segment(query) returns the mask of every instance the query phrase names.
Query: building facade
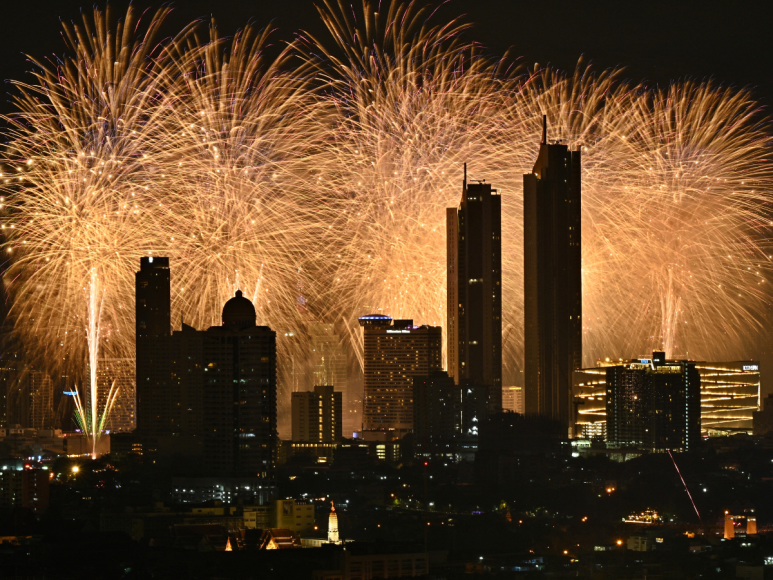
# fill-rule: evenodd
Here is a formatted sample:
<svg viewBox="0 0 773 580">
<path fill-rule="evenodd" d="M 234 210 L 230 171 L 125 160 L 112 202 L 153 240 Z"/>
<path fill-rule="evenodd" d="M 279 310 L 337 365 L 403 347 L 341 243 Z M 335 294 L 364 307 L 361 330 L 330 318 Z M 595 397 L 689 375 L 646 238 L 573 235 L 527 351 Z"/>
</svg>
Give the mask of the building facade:
<svg viewBox="0 0 773 580">
<path fill-rule="evenodd" d="M 451 456 L 455 455 L 455 440 L 461 429 L 461 390 L 447 373 L 439 371 L 428 376 L 414 377 L 413 382 L 413 432 L 414 454 L 418 457 Z"/>
<path fill-rule="evenodd" d="M 30 388 L 29 392 L 30 398 L 30 427 L 37 429 L 48 429 L 53 427 L 54 414 L 53 411 L 53 381 L 49 375 L 41 371 L 31 371 L 29 374 L 29 379 Z"/>
<path fill-rule="evenodd" d="M 501 199 L 497 191 L 485 183 L 468 183 L 465 164 L 462 198 L 458 208 L 447 208 L 447 342 L 448 374 L 459 384 L 466 379 L 489 387 L 489 405 L 492 412 L 501 411 L 502 363 L 501 205 Z"/>
<path fill-rule="evenodd" d="M 711 436 L 738 433 L 753 433 L 753 418 L 760 405 L 760 364 L 758 360 L 721 362 L 691 361 L 700 376 L 701 429 L 703 434 Z M 648 357 L 634 359 L 611 359 L 599 360 L 596 367 L 579 369 L 574 372 L 574 437 L 603 440 L 607 440 L 607 413 L 606 408 L 607 394 L 606 367 L 635 364 L 652 360 Z M 670 363 L 674 359 L 664 359 Z"/>
<path fill-rule="evenodd" d="M 333 386 L 315 386 L 313 391 L 292 393 L 291 403 L 292 423 L 292 442 L 329 443 L 339 442 L 342 438 L 342 393 L 335 391 Z"/>
<path fill-rule="evenodd" d="M 686 361 L 666 361 L 654 355 L 651 361 L 606 367 L 607 447 L 630 447 L 659 452 L 668 450 L 687 451 L 695 449 L 701 436 L 700 395 L 700 376 L 694 364 Z"/>
<path fill-rule="evenodd" d="M 140 270 L 135 276 L 136 314 L 136 386 L 137 428 L 145 434 L 165 434 L 173 420 L 168 414 L 174 408 L 169 387 L 170 374 L 169 369 L 169 339 L 171 332 L 171 302 L 169 257 L 146 257 L 141 259 Z"/>
<path fill-rule="evenodd" d="M 581 159 L 579 151 L 572 151 L 564 144 L 548 144 L 546 122 L 543 117 L 543 137 L 537 160 L 531 173 L 524 175 L 524 299 L 525 321 L 525 411 L 530 414 L 538 414 L 560 421 L 569 427 L 572 411 L 572 374 L 582 363 L 581 224 Z"/>
<path fill-rule="evenodd" d="M 104 429 L 114 433 L 132 432 L 136 427 L 136 398 L 135 389 L 136 367 L 135 361 L 131 359 L 106 358 L 99 360 L 97 368 L 98 398 L 98 409 L 104 409 L 112 388 L 117 390 L 117 394 Z"/>
<path fill-rule="evenodd" d="M 516 413 L 523 414 L 525 413 L 525 408 L 524 391 L 523 387 L 513 386 L 505 386 L 502 390 L 502 403 L 503 409 L 511 410 Z"/>
<path fill-rule="evenodd" d="M 203 411 L 202 415 L 204 452 L 203 463 L 207 472 L 240 476 L 255 476 L 267 480 L 273 480 L 277 457 L 276 362 L 276 333 L 266 326 L 257 326 L 254 305 L 237 290 L 235 296 L 225 303 L 222 315 L 222 326 L 210 328 L 203 332 Z"/>
<path fill-rule="evenodd" d="M 396 439 L 409 432 L 413 427 L 413 378 L 417 376 L 427 376 L 442 369 L 442 328 L 429 326 L 415 326 L 412 320 L 394 320 L 390 317 L 381 315 L 369 315 L 358 318 L 364 332 L 364 387 L 365 395 L 363 421 L 363 434 L 380 432 Z"/>
</svg>

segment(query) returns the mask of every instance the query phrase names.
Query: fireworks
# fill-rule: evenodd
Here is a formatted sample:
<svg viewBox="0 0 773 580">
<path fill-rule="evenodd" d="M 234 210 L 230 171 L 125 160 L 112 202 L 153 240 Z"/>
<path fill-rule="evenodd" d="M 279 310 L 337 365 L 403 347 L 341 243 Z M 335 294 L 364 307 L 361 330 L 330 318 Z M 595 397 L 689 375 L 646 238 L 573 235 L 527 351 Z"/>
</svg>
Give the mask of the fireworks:
<svg viewBox="0 0 773 580">
<path fill-rule="evenodd" d="M 231 39 L 218 39 L 213 26 L 204 41 L 196 22 L 169 39 L 159 40 L 166 9 L 139 23 L 131 9 L 114 28 L 109 13 L 66 29 L 71 57 L 55 64 L 40 63 L 33 83 L 18 84 L 17 113 L 5 119 L 8 129 L 2 180 L 5 280 L 12 303 L 10 319 L 29 351 L 49 368 L 86 368 L 88 304 L 83 295 L 96 274 L 104 291 L 99 343 L 106 357 L 131 357 L 134 347 L 134 273 L 143 255 L 171 257 L 173 318 L 200 327 L 218 323 L 221 306 L 237 286 L 254 300 L 260 322 L 278 331 L 281 362 L 307 358 L 306 326 L 317 321 L 332 323 L 348 340 L 354 363 L 361 347 L 355 317 L 374 310 L 431 324 L 445 325 L 445 209 L 460 199 L 462 163 L 468 162 L 472 178 L 486 179 L 503 193 L 504 382 L 517 382 L 522 363 L 522 174 L 530 171 L 538 149 L 542 114 L 549 116 L 549 137 L 583 150 L 583 217 L 584 351 L 587 364 L 599 356 L 630 356 L 658 347 L 695 358 L 744 356 L 768 302 L 768 209 L 770 136 L 758 123 L 758 107 L 745 92 L 688 83 L 652 90 L 619 82 L 614 72 L 596 74 L 581 64 L 572 76 L 545 69 L 526 71 L 482 57 L 463 22 L 434 23 L 431 13 L 395 3 L 378 15 L 367 3 L 360 12 L 328 4 L 320 11 L 331 39 L 304 36 L 282 49 L 271 44 L 271 34 L 246 28 Z M 293 379 L 285 374 L 280 381 L 286 400 Z"/>
</svg>

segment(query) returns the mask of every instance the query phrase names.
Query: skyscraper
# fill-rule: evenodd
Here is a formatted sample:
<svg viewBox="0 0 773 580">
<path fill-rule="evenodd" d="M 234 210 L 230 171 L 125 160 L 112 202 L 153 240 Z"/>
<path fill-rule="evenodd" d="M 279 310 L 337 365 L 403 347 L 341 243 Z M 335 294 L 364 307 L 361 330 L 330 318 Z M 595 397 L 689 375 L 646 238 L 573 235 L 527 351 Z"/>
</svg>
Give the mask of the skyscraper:
<svg viewBox="0 0 773 580">
<path fill-rule="evenodd" d="M 265 480 L 273 480 L 277 457 L 276 362 L 276 332 L 265 326 L 256 326 L 256 313 L 253 304 L 237 290 L 235 296 L 225 303 L 222 314 L 222 326 L 211 327 L 203 333 L 203 408 L 204 466 L 208 473 L 235 476 L 250 476 Z"/>
<path fill-rule="evenodd" d="M 447 209 L 447 289 L 448 374 L 459 384 L 466 380 L 487 386 L 490 411 L 501 410 L 502 364 L 501 203 L 500 195 L 488 184 L 481 182 L 467 184 L 466 164 L 460 207 Z"/>
<path fill-rule="evenodd" d="M 137 428 L 145 434 L 166 433 L 171 420 L 167 415 L 172 406 L 169 389 L 169 339 L 171 331 L 171 305 L 169 257 L 147 257 L 141 259 L 141 266 L 135 277 L 136 305 L 136 372 Z"/>
<path fill-rule="evenodd" d="M 334 386 L 315 386 L 313 391 L 292 393 L 291 405 L 292 417 L 292 442 L 330 443 L 339 442 L 342 437 L 342 392 L 334 392 Z"/>
<path fill-rule="evenodd" d="M 388 316 L 374 314 L 358 318 L 364 332 L 364 381 L 365 397 L 363 423 L 363 437 L 367 438 L 377 432 L 396 439 L 409 432 L 413 426 L 413 376 L 428 376 L 435 371 L 440 371 L 442 366 L 442 329 L 438 327 L 413 325 L 413 320 L 393 320 Z"/>
<path fill-rule="evenodd" d="M 558 143 L 548 144 L 546 118 L 543 118 L 543 136 L 538 158 L 531 173 L 524 175 L 524 275 L 526 412 L 561 421 L 568 429 L 571 415 L 572 385 L 572 372 L 582 364 L 581 233 L 581 160 L 579 151 L 570 151 L 567 146 Z"/>
</svg>

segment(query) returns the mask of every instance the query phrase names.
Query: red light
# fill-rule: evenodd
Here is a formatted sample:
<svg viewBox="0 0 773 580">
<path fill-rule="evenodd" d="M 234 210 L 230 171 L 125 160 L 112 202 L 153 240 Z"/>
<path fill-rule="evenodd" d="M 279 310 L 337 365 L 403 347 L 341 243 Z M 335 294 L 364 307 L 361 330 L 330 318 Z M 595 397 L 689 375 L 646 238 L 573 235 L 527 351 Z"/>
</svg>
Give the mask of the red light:
<svg viewBox="0 0 773 580">
<path fill-rule="evenodd" d="M 30 469 L 32 468 L 31 464 L 25 464 L 24 467 L 26 469 Z"/>
<path fill-rule="evenodd" d="M 428 462 L 425 461 L 424 464 L 424 466 L 428 466 Z"/>
</svg>

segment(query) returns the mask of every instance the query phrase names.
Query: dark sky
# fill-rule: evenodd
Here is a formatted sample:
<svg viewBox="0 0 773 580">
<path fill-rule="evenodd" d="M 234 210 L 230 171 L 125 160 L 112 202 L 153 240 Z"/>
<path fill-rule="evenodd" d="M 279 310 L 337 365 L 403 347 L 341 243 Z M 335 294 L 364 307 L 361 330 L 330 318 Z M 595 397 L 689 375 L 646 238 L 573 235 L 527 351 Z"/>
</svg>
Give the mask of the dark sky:
<svg viewBox="0 0 773 580">
<path fill-rule="evenodd" d="M 493 54 L 499 54 L 509 47 L 527 63 L 551 63 L 563 68 L 572 68 L 579 56 L 584 55 L 600 68 L 625 66 L 627 78 L 661 84 L 680 78 L 712 79 L 740 87 L 750 87 L 767 108 L 773 104 L 773 66 L 771 62 L 773 3 L 768 1 L 696 2 L 682 0 L 660 1 L 611 1 L 573 2 L 552 0 L 450 0 L 440 10 L 440 18 L 463 15 L 476 25 L 472 37 L 490 48 Z M 0 22 L 0 75 L 1 79 L 18 78 L 29 68 L 24 52 L 40 56 L 63 51 L 59 19 L 78 19 L 80 8 L 93 6 L 86 0 L 11 0 L 4 2 Z M 298 27 L 322 34 L 313 0 L 181 0 L 174 3 L 175 15 L 168 29 L 170 33 L 184 23 L 198 17 L 215 16 L 222 35 L 228 35 L 248 21 L 262 26 L 272 21 L 288 39 Z M 126 9 L 128 0 L 112 1 L 117 13 Z M 136 0 L 137 7 L 158 6 L 160 2 Z"/>
</svg>

